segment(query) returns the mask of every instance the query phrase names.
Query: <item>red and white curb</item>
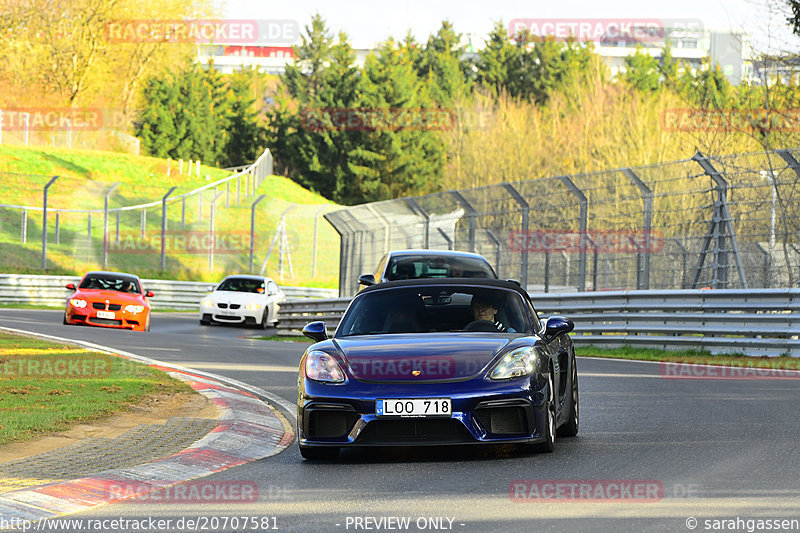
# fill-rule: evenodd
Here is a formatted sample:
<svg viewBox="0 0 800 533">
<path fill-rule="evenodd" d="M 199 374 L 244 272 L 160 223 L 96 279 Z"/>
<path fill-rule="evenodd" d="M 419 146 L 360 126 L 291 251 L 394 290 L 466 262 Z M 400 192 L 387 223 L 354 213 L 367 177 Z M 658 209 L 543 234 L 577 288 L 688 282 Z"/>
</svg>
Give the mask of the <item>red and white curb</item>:
<svg viewBox="0 0 800 533">
<path fill-rule="evenodd" d="M 195 390 L 215 403 L 221 411 L 216 428 L 188 448 L 173 455 L 148 463 L 131 467 L 107 470 L 89 477 L 0 493 L 0 523 L 12 523 L 22 520 L 34 521 L 87 510 L 97 506 L 145 495 L 158 490 L 276 454 L 290 445 L 294 437 L 291 425 L 284 417 L 254 394 L 230 386 L 216 378 L 232 381 L 209 373 L 194 371 L 91 343 L 2 327 L 0 330 L 28 335 L 81 346 L 138 361 L 166 372 L 171 376 L 186 382 Z M 279 398 L 278 402 L 292 414 L 291 405 Z M 274 396 L 253 387 L 248 387 L 265 396 Z"/>
</svg>

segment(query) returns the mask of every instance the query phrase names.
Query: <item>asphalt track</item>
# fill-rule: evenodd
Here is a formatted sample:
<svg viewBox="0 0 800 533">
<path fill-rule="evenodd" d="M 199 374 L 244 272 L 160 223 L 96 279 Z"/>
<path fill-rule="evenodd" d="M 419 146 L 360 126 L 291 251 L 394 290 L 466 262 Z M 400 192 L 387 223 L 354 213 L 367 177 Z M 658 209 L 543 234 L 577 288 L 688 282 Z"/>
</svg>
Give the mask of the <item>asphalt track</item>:
<svg viewBox="0 0 800 533">
<path fill-rule="evenodd" d="M 204 481 L 258 484 L 258 501 L 191 504 L 178 502 L 122 503 L 67 517 L 84 523 L 60 524 L 62 531 L 268 531 L 509 531 L 759 531 L 800 530 L 800 426 L 797 422 L 800 388 L 798 379 L 665 379 L 658 364 L 578 358 L 581 405 L 581 429 L 577 438 L 559 440 L 554 454 L 522 455 L 512 447 L 393 448 L 344 452 L 338 461 L 305 463 L 294 445 L 278 455 L 219 473 Z M 295 399 L 296 366 L 305 344 L 262 341 L 245 338 L 260 333 L 252 329 L 200 326 L 194 314 L 155 314 L 148 334 L 61 325 L 61 312 L 0 309 L 0 325 L 84 340 L 239 380 L 275 394 L 291 404 Z M 168 527 L 159 527 L 158 520 L 172 520 Z"/>
</svg>

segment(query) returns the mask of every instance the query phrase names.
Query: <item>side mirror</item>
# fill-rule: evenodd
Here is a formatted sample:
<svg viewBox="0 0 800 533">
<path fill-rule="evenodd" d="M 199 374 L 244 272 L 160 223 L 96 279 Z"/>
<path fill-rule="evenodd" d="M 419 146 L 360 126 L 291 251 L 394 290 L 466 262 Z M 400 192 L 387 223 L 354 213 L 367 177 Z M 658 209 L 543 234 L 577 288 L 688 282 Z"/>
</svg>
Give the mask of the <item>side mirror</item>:
<svg viewBox="0 0 800 533">
<path fill-rule="evenodd" d="M 75 284 L 73 283 L 67 283 L 65 287 L 70 290 L 76 290 Z"/>
<path fill-rule="evenodd" d="M 328 338 L 325 323 L 321 321 L 318 321 L 307 324 L 302 330 L 303 335 L 315 341 L 316 342 L 320 342 Z"/>
<path fill-rule="evenodd" d="M 570 319 L 560 316 L 550 316 L 545 323 L 545 335 L 549 337 L 554 337 L 559 335 L 568 333 L 574 329 L 574 324 Z"/>
<path fill-rule="evenodd" d="M 365 275 L 361 275 L 358 279 L 359 284 L 367 286 L 370 286 L 376 284 L 375 279 L 373 274 L 363 274 Z"/>
<path fill-rule="evenodd" d="M 149 298 L 154 297 L 154 293 L 152 291 L 149 290 L 145 292 L 145 297 Z"/>
</svg>

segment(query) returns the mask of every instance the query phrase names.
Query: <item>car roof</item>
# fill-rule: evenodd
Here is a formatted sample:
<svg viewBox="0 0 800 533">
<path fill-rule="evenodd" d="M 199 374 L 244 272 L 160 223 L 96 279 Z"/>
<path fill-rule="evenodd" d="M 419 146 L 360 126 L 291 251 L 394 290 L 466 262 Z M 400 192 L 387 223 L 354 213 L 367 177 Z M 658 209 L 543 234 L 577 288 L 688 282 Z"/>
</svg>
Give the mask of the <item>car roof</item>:
<svg viewBox="0 0 800 533">
<path fill-rule="evenodd" d="M 529 300 L 527 292 L 517 282 L 509 280 L 503 280 L 488 278 L 420 278 L 414 279 L 390 281 L 369 286 L 361 290 L 358 295 L 365 294 L 370 292 L 390 289 L 395 288 L 438 285 L 449 286 L 479 287 L 488 288 L 509 289 L 519 293 Z"/>
<path fill-rule="evenodd" d="M 473 252 L 450 250 L 413 249 L 408 249 L 404 250 L 392 250 L 386 253 L 391 257 L 410 255 L 419 255 L 433 257 L 431 256 L 448 257 L 468 257 L 486 260 L 486 258 L 480 254 Z"/>
<path fill-rule="evenodd" d="M 244 274 L 239 274 L 235 275 L 229 275 L 225 277 L 222 281 L 232 278 L 238 278 L 256 280 L 262 280 L 273 281 L 272 278 L 264 276 Z"/>
<path fill-rule="evenodd" d="M 123 272 L 107 271 L 90 271 L 83 275 L 84 278 L 89 275 L 103 275 L 107 276 L 128 277 L 136 280 L 140 279 L 136 275 L 128 273 Z"/>
</svg>

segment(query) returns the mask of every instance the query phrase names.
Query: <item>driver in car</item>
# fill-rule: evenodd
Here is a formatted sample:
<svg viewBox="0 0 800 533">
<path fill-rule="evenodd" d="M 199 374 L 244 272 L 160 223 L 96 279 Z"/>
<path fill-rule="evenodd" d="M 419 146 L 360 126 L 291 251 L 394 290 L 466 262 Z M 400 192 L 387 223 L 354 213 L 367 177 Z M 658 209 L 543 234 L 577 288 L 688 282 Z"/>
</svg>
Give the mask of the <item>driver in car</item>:
<svg viewBox="0 0 800 533">
<path fill-rule="evenodd" d="M 472 300 L 471 307 L 474 319 L 475 320 L 469 324 L 474 324 L 480 321 L 484 321 L 492 324 L 497 331 L 502 332 L 507 332 L 508 328 L 501 322 L 495 319 L 498 310 L 494 302 L 480 295 L 475 295 Z"/>
</svg>

